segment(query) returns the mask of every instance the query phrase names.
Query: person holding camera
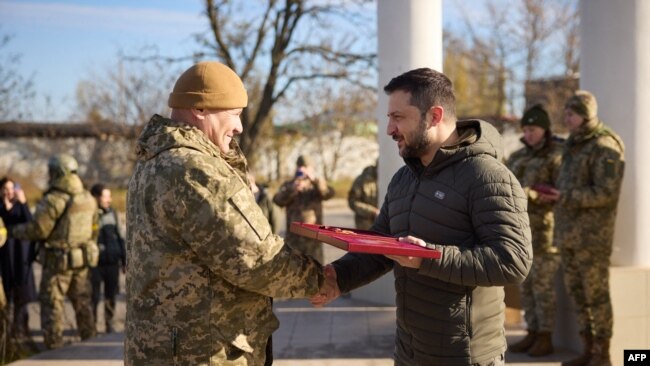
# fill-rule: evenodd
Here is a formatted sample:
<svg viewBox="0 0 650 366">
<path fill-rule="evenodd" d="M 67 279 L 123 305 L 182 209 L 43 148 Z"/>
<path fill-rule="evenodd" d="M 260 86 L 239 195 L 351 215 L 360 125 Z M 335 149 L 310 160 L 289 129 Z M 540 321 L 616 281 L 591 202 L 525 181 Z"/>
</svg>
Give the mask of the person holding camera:
<svg viewBox="0 0 650 366">
<path fill-rule="evenodd" d="M 322 202 L 333 197 L 335 193 L 334 189 L 323 179 L 316 176 L 309 158 L 302 155 L 297 158 L 295 176 L 283 184 L 273 198 L 273 202 L 279 206 L 286 208 L 286 226 L 285 243 L 297 250 L 312 257 L 321 263 L 324 262 L 322 243 L 291 233 L 289 229 L 292 222 L 296 221 L 311 224 L 323 224 L 323 213 Z"/>
</svg>

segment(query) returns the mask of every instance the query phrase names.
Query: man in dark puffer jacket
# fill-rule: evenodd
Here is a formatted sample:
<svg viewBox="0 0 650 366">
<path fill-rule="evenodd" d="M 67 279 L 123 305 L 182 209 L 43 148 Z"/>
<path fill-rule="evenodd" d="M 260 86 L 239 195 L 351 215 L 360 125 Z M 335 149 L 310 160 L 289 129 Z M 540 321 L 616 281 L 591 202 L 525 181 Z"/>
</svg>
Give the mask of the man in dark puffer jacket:
<svg viewBox="0 0 650 366">
<path fill-rule="evenodd" d="M 410 71 L 393 79 L 384 89 L 389 96 L 387 133 L 397 142 L 400 155 L 407 162 L 392 178 L 379 215 L 371 229 L 397 237 L 402 241 L 437 249 L 442 252 L 442 258 L 437 260 L 408 257 L 348 253 L 325 270 L 330 277 L 335 277 L 340 291 L 345 293 L 373 281 L 393 269 L 395 276 L 397 319 L 395 365 L 445 365 L 503 365 L 506 342 L 504 327 L 504 285 L 520 283 L 526 278 L 532 263 L 532 250 L 526 198 L 517 180 L 501 162 L 501 139 L 495 128 L 480 120 L 456 121 L 452 83 L 444 74 L 425 68 Z M 338 294 L 336 290 L 311 298 L 316 307 L 325 304 Z"/>
</svg>

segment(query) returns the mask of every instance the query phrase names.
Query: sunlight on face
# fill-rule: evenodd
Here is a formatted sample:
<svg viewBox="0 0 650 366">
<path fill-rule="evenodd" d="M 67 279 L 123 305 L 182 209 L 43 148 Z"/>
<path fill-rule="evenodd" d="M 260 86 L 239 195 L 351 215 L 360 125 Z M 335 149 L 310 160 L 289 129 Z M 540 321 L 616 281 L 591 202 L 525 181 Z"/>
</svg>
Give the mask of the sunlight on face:
<svg viewBox="0 0 650 366">
<path fill-rule="evenodd" d="M 237 109 L 221 110 L 208 110 L 204 111 L 204 119 L 198 126 L 219 149 L 224 153 L 228 153 L 230 150 L 230 143 L 235 136 L 241 133 L 243 129 L 240 116 L 243 110 L 241 107 Z"/>
<path fill-rule="evenodd" d="M 102 190 L 101 194 L 98 198 L 98 204 L 101 208 L 108 209 L 110 206 L 112 202 L 112 197 L 111 192 L 109 189 L 106 189 Z"/>
<path fill-rule="evenodd" d="M 426 132 L 427 127 L 418 108 L 410 104 L 410 100 L 411 94 L 400 90 L 396 90 L 389 95 L 388 110 L 387 116 L 388 122 L 386 133 L 396 141 L 398 146 L 400 156 L 404 158 L 418 158 L 422 156 L 429 145 L 429 141 Z"/>
</svg>

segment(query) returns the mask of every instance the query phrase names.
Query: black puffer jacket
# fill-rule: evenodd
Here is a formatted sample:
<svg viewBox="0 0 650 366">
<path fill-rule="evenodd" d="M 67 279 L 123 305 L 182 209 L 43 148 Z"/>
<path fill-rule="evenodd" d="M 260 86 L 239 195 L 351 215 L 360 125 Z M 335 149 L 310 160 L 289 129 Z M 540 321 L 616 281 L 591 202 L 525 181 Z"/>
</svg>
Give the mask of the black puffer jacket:
<svg viewBox="0 0 650 366">
<path fill-rule="evenodd" d="M 397 365 L 468 365 L 492 359 L 505 352 L 503 285 L 522 282 L 526 278 L 532 262 L 532 251 L 528 218 L 526 210 L 527 200 L 517 180 L 501 162 L 501 139 L 494 127 L 482 121 L 470 120 L 457 122 L 459 141 L 456 145 L 440 148 L 429 166 L 423 167 L 418 159 L 411 160 L 395 174 L 390 184 L 379 216 L 372 229 L 395 236 L 413 235 L 420 238 L 443 253 L 440 260 L 424 259 L 419 270 L 402 267 L 383 256 L 349 253 L 335 263 L 339 285 L 344 292 L 361 286 L 381 276 L 394 267 L 397 310 L 397 333 L 395 357 Z"/>
</svg>

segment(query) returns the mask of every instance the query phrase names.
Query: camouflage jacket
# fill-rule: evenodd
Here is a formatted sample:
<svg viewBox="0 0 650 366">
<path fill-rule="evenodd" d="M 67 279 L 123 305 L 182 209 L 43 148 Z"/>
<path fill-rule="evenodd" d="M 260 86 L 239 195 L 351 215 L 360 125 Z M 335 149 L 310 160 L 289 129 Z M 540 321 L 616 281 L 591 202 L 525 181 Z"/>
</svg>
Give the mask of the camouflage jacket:
<svg viewBox="0 0 650 366">
<path fill-rule="evenodd" d="M 556 222 L 555 231 L 555 239 L 558 246 L 573 247 L 582 247 L 586 245 L 605 250 L 611 253 L 617 205 L 624 172 L 624 146 L 619 136 L 596 118 L 582 127 L 580 131 L 570 136 L 565 145 L 559 174 L 556 184 L 561 193 L 560 199 L 557 203 L 554 210 Z"/>
<path fill-rule="evenodd" d="M 553 245 L 553 231 L 554 227 L 553 204 L 540 202 L 538 192 L 531 188 L 536 184 L 544 184 L 554 186 L 560 167 L 562 151 L 562 140 L 554 138 L 545 141 L 543 145 L 538 147 L 525 146 L 513 153 L 506 162 L 508 167 L 518 179 L 528 199 L 528 211 L 531 229 L 534 254 L 551 253 L 556 253 L 558 248 Z"/>
<path fill-rule="evenodd" d="M 355 215 L 355 224 L 357 228 L 366 230 L 371 227 L 378 213 L 377 169 L 374 165 L 365 168 L 361 174 L 354 181 L 348 194 L 348 205 Z"/>
<path fill-rule="evenodd" d="M 155 115 L 143 129 L 136 146 L 137 160 L 127 193 L 127 305 L 125 351 L 126 365 L 219 365 L 237 360 L 234 364 L 263 365 L 266 341 L 278 325 L 278 321 L 272 312 L 270 297 L 308 297 L 316 293 L 323 279 L 320 265 L 284 246 L 281 238 L 272 234 L 269 224 L 256 203 L 245 176 L 246 161 L 233 141 L 231 153 L 224 154 L 198 129 Z"/>
<path fill-rule="evenodd" d="M 300 177 L 284 182 L 273 198 L 273 202 L 279 206 L 286 208 L 286 229 L 288 234 L 291 222 L 298 221 L 312 224 L 321 223 L 323 214 L 322 201 L 327 200 L 333 197 L 335 193 L 334 189 L 330 186 L 323 179 L 317 178 L 313 181 L 308 181 L 307 187 L 301 191 L 297 191 L 294 187 L 294 183 L 295 179 L 300 179 L 309 180 L 305 177 Z"/>
<path fill-rule="evenodd" d="M 90 193 L 84 189 L 80 178 L 75 174 L 70 174 L 52 182 L 48 190 L 37 204 L 32 221 L 11 227 L 11 236 L 20 239 L 45 241 L 45 247 L 63 249 L 76 248 L 96 238 L 96 233 L 93 229 L 97 222 L 97 203 Z"/>
</svg>

